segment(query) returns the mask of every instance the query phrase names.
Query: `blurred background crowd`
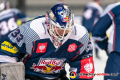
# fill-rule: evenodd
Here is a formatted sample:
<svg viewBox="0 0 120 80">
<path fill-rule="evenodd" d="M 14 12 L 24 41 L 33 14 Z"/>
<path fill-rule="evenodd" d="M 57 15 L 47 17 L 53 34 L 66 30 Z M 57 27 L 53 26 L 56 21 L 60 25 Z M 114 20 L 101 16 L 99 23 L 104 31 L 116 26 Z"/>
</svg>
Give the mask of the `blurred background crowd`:
<svg viewBox="0 0 120 80">
<path fill-rule="evenodd" d="M 32 17 L 40 15 L 44 15 L 46 12 L 47 11 L 55 4 L 59 2 L 60 1 L 64 1 L 62 0 L 7 0 L 9 1 L 12 8 L 15 7 L 21 10 L 28 16 Z M 83 11 L 84 8 L 87 3 L 92 1 L 94 0 L 64 0 L 65 3 L 70 6 L 71 9 L 75 15 L 82 15 Z M 118 2 L 120 0 L 99 0 L 101 1 L 101 5 L 103 8 L 103 9 L 109 4 Z"/>
</svg>

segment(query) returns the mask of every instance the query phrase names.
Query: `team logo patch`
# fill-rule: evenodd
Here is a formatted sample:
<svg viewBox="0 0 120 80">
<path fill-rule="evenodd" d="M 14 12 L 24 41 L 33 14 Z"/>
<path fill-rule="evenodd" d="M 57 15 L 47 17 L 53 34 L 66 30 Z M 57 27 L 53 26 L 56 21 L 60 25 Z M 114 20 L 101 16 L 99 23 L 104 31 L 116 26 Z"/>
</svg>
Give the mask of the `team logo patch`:
<svg viewBox="0 0 120 80">
<path fill-rule="evenodd" d="M 63 17 L 63 22 L 70 22 L 70 18 L 66 17 L 64 19 Z"/>
<path fill-rule="evenodd" d="M 75 78 L 77 75 L 75 71 L 71 71 L 73 72 L 70 72 L 70 78 Z"/>
<path fill-rule="evenodd" d="M 67 52 L 72 52 L 76 50 L 77 49 L 77 45 L 74 43 L 72 44 L 70 44 L 67 50 L 69 51 Z"/>
<path fill-rule="evenodd" d="M 81 68 L 80 73 L 89 74 L 90 73 L 94 74 L 94 70 L 93 61 L 93 57 L 89 57 L 91 58 L 82 59 L 81 62 Z M 80 78 L 86 78 L 84 79 L 88 78 L 86 79 L 92 78 L 95 76 L 91 76 L 87 75 L 89 76 L 80 76 Z"/>
<path fill-rule="evenodd" d="M 18 52 L 18 50 L 15 46 L 11 46 L 13 45 L 9 42 L 5 41 L 1 44 L 1 49 L 12 53 L 14 54 Z"/>
<path fill-rule="evenodd" d="M 38 44 L 37 48 L 36 53 L 45 53 L 47 48 L 47 42 L 45 43 L 38 43 Z"/>
<path fill-rule="evenodd" d="M 65 59 L 61 59 L 49 58 L 42 58 L 38 61 L 40 62 L 36 65 L 34 62 L 31 68 L 32 70 L 33 68 L 35 72 L 43 73 L 46 74 L 50 74 L 59 73 L 61 69 L 62 70 L 64 68 L 65 64 L 64 63 Z"/>
</svg>

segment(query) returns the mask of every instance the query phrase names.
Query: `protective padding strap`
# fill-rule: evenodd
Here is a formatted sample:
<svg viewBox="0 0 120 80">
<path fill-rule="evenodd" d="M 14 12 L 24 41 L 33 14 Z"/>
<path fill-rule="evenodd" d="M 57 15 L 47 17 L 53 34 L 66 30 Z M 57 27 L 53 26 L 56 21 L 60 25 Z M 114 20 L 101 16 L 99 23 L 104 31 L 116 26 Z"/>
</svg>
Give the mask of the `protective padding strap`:
<svg viewBox="0 0 120 80">
<path fill-rule="evenodd" d="M 1 64 L 0 67 L 0 80 L 25 80 L 25 68 L 23 63 L 21 62 L 17 62 L 15 63 L 9 63 Z"/>
</svg>

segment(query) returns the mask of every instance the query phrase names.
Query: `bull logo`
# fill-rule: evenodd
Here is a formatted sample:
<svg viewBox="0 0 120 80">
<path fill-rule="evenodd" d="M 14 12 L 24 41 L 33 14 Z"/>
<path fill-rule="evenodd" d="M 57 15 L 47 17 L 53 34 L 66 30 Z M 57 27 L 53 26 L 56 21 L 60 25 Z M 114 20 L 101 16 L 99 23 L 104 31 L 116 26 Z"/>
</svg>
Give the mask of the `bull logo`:
<svg viewBox="0 0 120 80">
<path fill-rule="evenodd" d="M 37 63 L 37 66 L 34 62 L 31 68 L 32 69 L 34 69 L 34 71 L 39 72 L 50 74 L 53 73 L 59 73 L 61 69 L 62 71 L 63 67 L 64 69 L 65 63 L 63 65 L 64 60 L 41 60 L 40 64 L 38 65 Z"/>
</svg>

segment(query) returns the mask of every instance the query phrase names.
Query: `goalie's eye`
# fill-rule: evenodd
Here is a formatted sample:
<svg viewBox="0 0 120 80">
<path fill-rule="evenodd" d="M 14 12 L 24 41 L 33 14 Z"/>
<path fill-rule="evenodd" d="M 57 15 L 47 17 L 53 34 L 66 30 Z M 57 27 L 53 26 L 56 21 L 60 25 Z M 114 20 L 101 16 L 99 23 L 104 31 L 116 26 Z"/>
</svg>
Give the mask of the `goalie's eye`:
<svg viewBox="0 0 120 80">
<path fill-rule="evenodd" d="M 63 13 L 60 14 L 63 15 Z"/>
</svg>

